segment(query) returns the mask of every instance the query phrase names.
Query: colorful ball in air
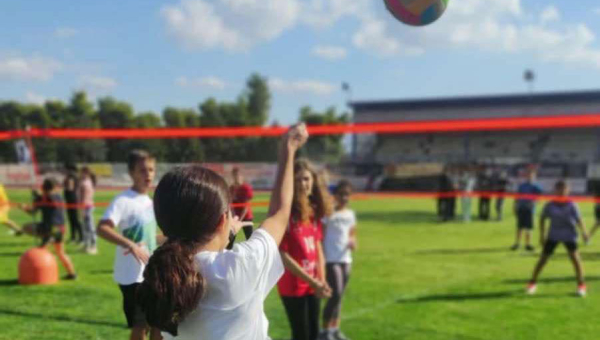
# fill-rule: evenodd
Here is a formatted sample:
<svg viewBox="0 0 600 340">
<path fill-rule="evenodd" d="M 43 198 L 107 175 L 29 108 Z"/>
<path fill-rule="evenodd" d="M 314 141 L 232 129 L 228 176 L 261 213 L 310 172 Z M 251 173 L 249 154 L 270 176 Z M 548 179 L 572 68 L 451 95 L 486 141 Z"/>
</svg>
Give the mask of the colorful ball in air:
<svg viewBox="0 0 600 340">
<path fill-rule="evenodd" d="M 442 16 L 448 6 L 449 0 L 384 0 L 387 8 L 396 19 L 408 25 L 415 26 L 423 26 L 428 25 L 434 22 Z"/>
</svg>

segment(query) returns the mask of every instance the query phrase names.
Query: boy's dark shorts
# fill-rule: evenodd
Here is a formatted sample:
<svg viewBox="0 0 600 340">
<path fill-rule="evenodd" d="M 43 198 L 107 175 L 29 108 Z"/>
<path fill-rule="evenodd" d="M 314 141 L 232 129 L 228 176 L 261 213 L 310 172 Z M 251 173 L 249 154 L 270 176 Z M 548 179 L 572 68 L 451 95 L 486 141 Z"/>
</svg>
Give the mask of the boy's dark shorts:
<svg viewBox="0 0 600 340">
<path fill-rule="evenodd" d="M 517 228 L 519 229 L 532 230 L 533 228 L 533 220 L 534 216 L 533 209 L 523 208 L 518 208 L 517 211 Z"/>
<path fill-rule="evenodd" d="M 596 204 L 595 207 L 595 214 L 596 222 L 600 222 L 600 204 Z"/>
<path fill-rule="evenodd" d="M 119 285 L 123 296 L 123 309 L 127 320 L 128 328 L 139 327 L 143 327 L 148 326 L 143 312 L 140 305 L 137 303 L 136 294 L 137 287 L 141 284 L 135 283 L 130 285 Z"/>
<path fill-rule="evenodd" d="M 561 241 L 547 240 L 544 246 L 543 250 L 543 254 L 548 255 L 552 255 L 554 252 L 556 248 L 559 243 L 563 243 L 565 247 L 568 251 L 570 253 L 577 251 L 578 247 L 577 242 L 573 241 Z"/>
</svg>

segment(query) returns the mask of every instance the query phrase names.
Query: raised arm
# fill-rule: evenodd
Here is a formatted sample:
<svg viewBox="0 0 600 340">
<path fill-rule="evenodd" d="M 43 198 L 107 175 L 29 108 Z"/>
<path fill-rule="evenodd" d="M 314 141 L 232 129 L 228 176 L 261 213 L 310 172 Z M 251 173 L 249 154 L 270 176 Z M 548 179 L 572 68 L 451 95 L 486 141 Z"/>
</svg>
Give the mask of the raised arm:
<svg viewBox="0 0 600 340">
<path fill-rule="evenodd" d="M 289 221 L 293 196 L 294 178 L 293 169 L 294 157 L 298 149 L 305 144 L 308 137 L 308 133 L 304 124 L 299 124 L 294 126 L 284 135 L 280 148 L 277 175 L 275 185 L 272 192 L 268 214 L 267 218 L 262 225 L 262 228 L 272 236 L 279 246 L 282 239 Z"/>
</svg>

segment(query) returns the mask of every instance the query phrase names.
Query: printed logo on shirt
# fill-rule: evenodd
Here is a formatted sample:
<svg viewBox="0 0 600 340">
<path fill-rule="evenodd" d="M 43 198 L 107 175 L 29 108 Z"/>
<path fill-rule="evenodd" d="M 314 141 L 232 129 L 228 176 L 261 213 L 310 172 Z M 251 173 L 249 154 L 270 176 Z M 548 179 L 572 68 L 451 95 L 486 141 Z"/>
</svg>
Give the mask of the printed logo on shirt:
<svg viewBox="0 0 600 340">
<path fill-rule="evenodd" d="M 315 240 L 314 242 L 314 237 L 310 236 L 308 237 L 304 237 L 303 240 L 304 240 L 305 246 L 308 252 L 314 252 L 316 251 Z"/>
</svg>

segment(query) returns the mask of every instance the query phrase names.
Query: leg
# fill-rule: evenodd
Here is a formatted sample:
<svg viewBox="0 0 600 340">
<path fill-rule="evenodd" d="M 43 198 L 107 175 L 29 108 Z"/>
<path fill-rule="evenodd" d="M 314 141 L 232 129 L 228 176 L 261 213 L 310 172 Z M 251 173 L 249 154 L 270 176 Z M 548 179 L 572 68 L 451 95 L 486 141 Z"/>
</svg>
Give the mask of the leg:
<svg viewBox="0 0 600 340">
<path fill-rule="evenodd" d="M 326 277 L 328 285 L 332 288 L 332 292 L 331 296 L 328 300 L 323 311 L 323 329 L 331 329 L 336 327 L 336 324 L 339 317 L 339 312 L 341 301 L 341 292 L 344 278 L 343 273 L 342 264 L 338 263 L 327 263 Z"/>
<path fill-rule="evenodd" d="M 84 214 L 84 231 L 86 246 L 89 250 L 94 250 L 96 247 L 96 233 L 94 228 L 93 213 L 93 208 L 86 208 Z"/>
<path fill-rule="evenodd" d="M 70 275 L 75 275 L 75 270 L 73 265 L 70 259 L 64 250 L 64 246 L 62 242 L 55 242 L 54 244 L 55 250 L 62 264 L 66 270 Z"/>
<path fill-rule="evenodd" d="M 292 340 L 311 340 L 308 336 L 308 309 L 305 303 L 304 297 L 282 297 L 281 298 L 284 305 L 290 326 L 292 335 Z"/>
<path fill-rule="evenodd" d="M 131 340 L 143 340 L 145 339 L 146 327 L 142 326 L 135 326 L 131 328 L 130 339 Z"/>
<path fill-rule="evenodd" d="M 548 258 L 549 260 L 550 255 L 546 254 L 542 254 L 535 267 L 530 281 L 533 283 L 537 282 L 537 280 L 547 262 Z"/>
<path fill-rule="evenodd" d="M 37 228 L 37 223 L 32 223 L 25 224 L 22 229 L 22 232 L 26 234 L 34 237 L 38 237 Z"/>
<path fill-rule="evenodd" d="M 522 237 L 522 233 L 523 229 L 521 228 L 517 228 L 516 232 L 515 241 L 515 246 L 516 244 L 517 248 L 520 243 L 521 237 Z"/>
<path fill-rule="evenodd" d="M 575 250 L 569 250 L 569 256 L 575 270 L 577 280 L 579 285 L 581 285 L 585 283 L 584 275 L 584 271 L 582 261 L 579 253 L 577 249 L 573 249 Z"/>
<path fill-rule="evenodd" d="M 67 209 L 67 215 L 69 223 L 70 231 L 70 241 L 76 241 L 78 232 L 76 222 L 76 216 L 74 212 L 74 209 Z M 71 201 L 66 203 L 71 204 Z"/>
<path fill-rule="evenodd" d="M 545 244 L 541 255 L 534 269 L 530 283 L 537 283 L 538 278 L 547 262 L 547 261 L 552 255 L 558 243 L 554 241 L 548 240 Z"/>
<path fill-rule="evenodd" d="M 163 338 L 159 329 L 155 328 L 151 328 L 150 331 L 150 340 L 163 340 Z"/>
<path fill-rule="evenodd" d="M 308 309 L 308 331 L 309 329 L 308 339 L 313 340 L 317 340 L 319 333 L 319 325 L 320 303 L 320 299 L 315 296 L 317 295 L 310 295 L 305 297 L 306 298 L 306 302 Z"/>
</svg>

